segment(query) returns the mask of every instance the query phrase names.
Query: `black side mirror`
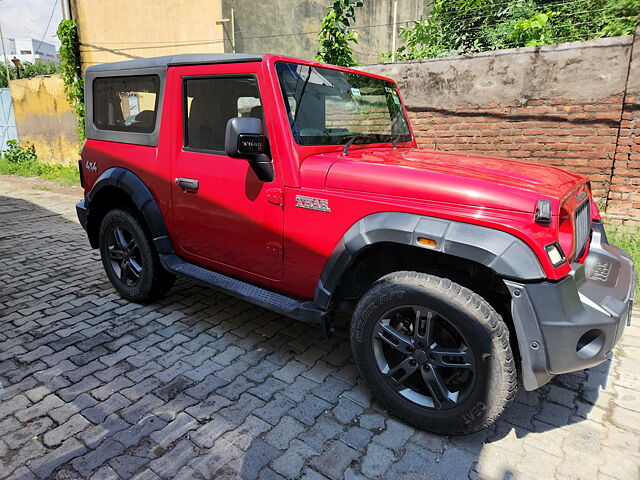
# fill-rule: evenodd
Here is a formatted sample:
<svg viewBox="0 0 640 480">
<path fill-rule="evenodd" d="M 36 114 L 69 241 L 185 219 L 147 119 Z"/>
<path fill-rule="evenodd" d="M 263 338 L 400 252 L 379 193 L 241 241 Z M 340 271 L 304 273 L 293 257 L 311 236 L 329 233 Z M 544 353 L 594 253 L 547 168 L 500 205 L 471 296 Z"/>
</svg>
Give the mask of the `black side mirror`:
<svg viewBox="0 0 640 480">
<path fill-rule="evenodd" d="M 262 133 L 262 123 L 260 119 L 249 117 L 236 117 L 230 119 L 227 123 L 225 135 L 225 153 L 229 156 L 235 158 L 244 158 L 249 160 L 252 168 L 260 180 L 266 182 L 273 182 L 275 175 L 273 164 L 269 156 L 265 154 L 265 139 Z"/>
</svg>

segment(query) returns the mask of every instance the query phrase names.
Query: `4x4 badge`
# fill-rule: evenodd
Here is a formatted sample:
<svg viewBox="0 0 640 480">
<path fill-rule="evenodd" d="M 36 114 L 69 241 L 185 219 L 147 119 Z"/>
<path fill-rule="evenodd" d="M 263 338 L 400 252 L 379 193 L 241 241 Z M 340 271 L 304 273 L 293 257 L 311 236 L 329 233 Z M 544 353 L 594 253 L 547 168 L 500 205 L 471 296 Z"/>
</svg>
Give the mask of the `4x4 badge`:
<svg viewBox="0 0 640 480">
<path fill-rule="evenodd" d="M 87 161 L 85 165 L 86 169 L 90 172 L 96 172 L 97 170 L 97 163 L 94 161 Z"/>
<path fill-rule="evenodd" d="M 309 209 L 319 211 L 327 212 L 331 212 L 327 199 L 322 199 L 311 197 L 296 195 L 296 207 Z"/>
</svg>

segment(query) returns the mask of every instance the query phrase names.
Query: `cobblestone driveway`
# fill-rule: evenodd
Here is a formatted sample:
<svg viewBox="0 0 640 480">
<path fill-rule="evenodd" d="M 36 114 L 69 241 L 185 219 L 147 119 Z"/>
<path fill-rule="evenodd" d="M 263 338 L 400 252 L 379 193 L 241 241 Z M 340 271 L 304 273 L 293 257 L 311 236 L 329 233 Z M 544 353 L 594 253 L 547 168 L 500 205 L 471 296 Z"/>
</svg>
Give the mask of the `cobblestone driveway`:
<svg viewBox="0 0 640 480">
<path fill-rule="evenodd" d="M 45 190 L 30 181 L 0 176 L 0 381 L 5 389 L 0 399 L 0 477 L 18 478 L 95 479 L 302 478 L 306 480 L 373 477 L 399 479 L 424 478 L 596 478 L 637 479 L 640 460 L 640 345 L 640 317 L 636 311 L 635 325 L 627 329 L 614 360 L 589 371 L 563 376 L 536 392 L 522 393 L 497 426 L 470 437 L 445 438 L 418 431 L 386 414 L 360 383 L 350 357 L 346 331 L 340 331 L 329 340 L 322 339 L 318 330 L 182 280 L 165 300 L 146 307 L 121 301 L 107 282 L 97 253 L 90 248 L 73 210 L 80 190 Z"/>
</svg>

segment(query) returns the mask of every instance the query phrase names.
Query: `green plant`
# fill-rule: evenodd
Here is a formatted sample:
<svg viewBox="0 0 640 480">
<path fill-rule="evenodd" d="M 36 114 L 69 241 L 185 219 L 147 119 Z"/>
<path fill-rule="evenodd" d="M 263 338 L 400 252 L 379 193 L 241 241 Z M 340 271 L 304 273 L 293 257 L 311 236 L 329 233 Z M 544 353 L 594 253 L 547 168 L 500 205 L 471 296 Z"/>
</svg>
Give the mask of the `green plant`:
<svg viewBox="0 0 640 480">
<path fill-rule="evenodd" d="M 33 63 L 25 62 L 21 63 L 20 78 L 30 78 L 41 75 L 49 75 L 59 73 L 59 65 L 55 63 L 37 61 Z M 6 88 L 8 85 L 5 65 L 0 65 L 0 88 Z M 17 78 L 15 67 L 12 64 L 9 68 L 10 79 L 12 80 Z"/>
<path fill-rule="evenodd" d="M 60 55 L 61 74 L 64 84 L 65 93 L 69 103 L 75 111 L 77 119 L 77 130 L 79 145 L 80 149 L 85 139 L 85 116 L 84 93 L 84 83 L 81 69 L 79 41 L 77 31 L 77 27 L 72 20 L 62 20 L 58 26 L 57 35 L 61 42 Z"/>
<path fill-rule="evenodd" d="M 328 8 L 328 12 L 321 22 L 321 31 L 319 39 L 319 47 L 316 56 L 317 60 L 336 65 L 345 66 L 357 65 L 349 43 L 357 43 L 357 32 L 351 29 L 351 23 L 355 21 L 355 8 L 362 7 L 363 1 L 345 0 L 336 0 L 331 7 Z"/>
<path fill-rule="evenodd" d="M 51 165 L 39 162 L 36 155 L 35 147 L 31 144 L 20 145 L 16 140 L 9 140 L 7 143 L 8 148 L 0 157 L 0 174 L 7 174 L 31 177 L 40 177 L 62 185 L 74 185 L 79 183 L 79 175 L 77 167 L 58 165 Z"/>
<path fill-rule="evenodd" d="M 23 165 L 35 162 L 37 162 L 37 157 L 34 145 L 28 143 L 24 146 L 20 145 L 17 140 L 9 140 L 6 142 L 8 149 L 4 152 L 3 156 L 7 161 L 15 165 Z"/>
<path fill-rule="evenodd" d="M 526 46 L 538 46 L 547 44 L 551 33 L 551 29 L 548 23 L 549 19 L 555 14 L 553 12 L 543 13 L 537 12 L 528 18 L 520 20 L 514 25 L 510 37 L 517 43 Z"/>
<path fill-rule="evenodd" d="M 610 243 L 624 250 L 630 254 L 636 266 L 636 272 L 640 266 L 640 227 L 626 227 L 609 224 L 605 224 L 608 240 Z M 636 298 L 640 298 L 640 281 L 636 286 Z"/>
<path fill-rule="evenodd" d="M 430 58 L 515 47 L 543 45 L 570 41 L 629 34 L 634 32 L 640 8 L 640 0 L 572 0 L 568 1 L 550 0 L 432 0 L 427 3 L 428 17 L 399 30 L 403 44 L 396 52 L 397 59 L 403 61 L 424 58 Z M 387 62 L 391 57 L 391 51 L 380 56 Z"/>
</svg>

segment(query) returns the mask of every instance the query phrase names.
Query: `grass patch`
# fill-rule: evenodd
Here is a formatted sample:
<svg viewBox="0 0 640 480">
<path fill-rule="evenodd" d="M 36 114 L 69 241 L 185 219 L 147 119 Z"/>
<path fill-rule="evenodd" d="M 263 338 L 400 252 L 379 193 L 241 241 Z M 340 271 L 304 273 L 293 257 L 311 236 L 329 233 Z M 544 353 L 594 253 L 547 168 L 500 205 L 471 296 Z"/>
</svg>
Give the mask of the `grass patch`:
<svg viewBox="0 0 640 480">
<path fill-rule="evenodd" d="M 629 253 L 634 260 L 637 273 L 640 266 L 640 227 L 622 227 L 614 225 L 605 225 L 609 243 L 614 245 Z M 640 281 L 636 285 L 636 300 L 640 299 Z"/>
<path fill-rule="evenodd" d="M 60 185 L 70 186 L 79 184 L 79 173 L 76 166 L 51 165 L 39 162 L 33 145 L 20 146 L 16 141 L 7 141 L 8 148 L 0 158 L 0 174 L 15 175 L 29 177 L 39 177 L 53 182 Z"/>
</svg>

